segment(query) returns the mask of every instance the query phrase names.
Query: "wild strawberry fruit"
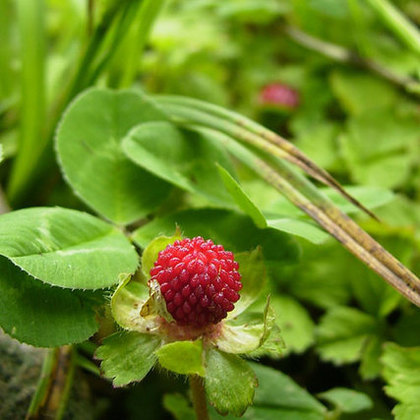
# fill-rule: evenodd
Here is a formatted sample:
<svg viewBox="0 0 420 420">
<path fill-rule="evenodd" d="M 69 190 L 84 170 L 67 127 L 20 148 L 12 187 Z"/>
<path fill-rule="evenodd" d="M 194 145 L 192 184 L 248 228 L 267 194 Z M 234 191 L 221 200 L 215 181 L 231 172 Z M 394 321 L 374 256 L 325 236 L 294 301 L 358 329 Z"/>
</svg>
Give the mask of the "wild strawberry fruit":
<svg viewBox="0 0 420 420">
<path fill-rule="evenodd" d="M 210 240 L 205 240 L 200 237 L 178 240 L 158 253 L 158 258 L 150 272 L 152 281 L 155 278 L 160 285 L 161 292 L 166 302 L 167 309 L 178 324 L 196 327 L 204 327 L 210 324 L 216 324 L 226 317 L 228 312 L 234 309 L 234 304 L 239 298 L 238 292 L 242 287 L 241 276 L 238 271 L 239 265 L 234 259 L 233 252 L 225 251 L 223 245 L 216 245 Z"/>
<path fill-rule="evenodd" d="M 270 106 L 275 107 L 292 109 L 296 108 L 299 104 L 299 95 L 297 91 L 289 86 L 281 83 L 272 83 L 263 87 L 260 92 L 260 103 L 265 106 Z"/>
</svg>

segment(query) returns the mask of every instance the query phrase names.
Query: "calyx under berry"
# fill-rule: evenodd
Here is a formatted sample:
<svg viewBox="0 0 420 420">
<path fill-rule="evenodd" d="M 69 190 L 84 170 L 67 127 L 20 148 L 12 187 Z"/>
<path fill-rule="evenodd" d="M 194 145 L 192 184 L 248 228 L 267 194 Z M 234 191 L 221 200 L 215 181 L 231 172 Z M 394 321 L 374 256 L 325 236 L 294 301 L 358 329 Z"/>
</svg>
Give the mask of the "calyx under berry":
<svg viewBox="0 0 420 420">
<path fill-rule="evenodd" d="M 204 327 L 211 324 L 216 324 L 226 317 L 228 312 L 234 309 L 234 304 L 239 298 L 238 292 L 242 289 L 241 277 L 238 264 L 234 259 L 233 253 L 225 250 L 222 245 L 216 245 L 210 240 L 205 240 L 199 236 L 192 239 L 186 238 L 181 240 L 177 240 L 160 252 L 150 272 L 151 280 L 155 280 L 159 283 L 161 292 L 165 300 L 167 309 L 178 324 L 183 325 L 190 325 L 196 327 Z"/>
</svg>

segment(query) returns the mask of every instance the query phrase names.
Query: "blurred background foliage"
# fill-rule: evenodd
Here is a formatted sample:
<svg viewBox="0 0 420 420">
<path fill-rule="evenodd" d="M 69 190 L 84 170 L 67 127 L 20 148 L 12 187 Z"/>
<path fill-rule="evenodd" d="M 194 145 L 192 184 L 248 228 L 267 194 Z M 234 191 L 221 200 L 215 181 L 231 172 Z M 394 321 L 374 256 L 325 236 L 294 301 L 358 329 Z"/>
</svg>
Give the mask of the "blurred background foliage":
<svg viewBox="0 0 420 420">
<path fill-rule="evenodd" d="M 177 0 L 157 1 L 147 10 L 140 1 L 74 0 L 19 1 L 0 1 L 0 137 L 4 158 L 0 168 L 0 182 L 13 208 L 40 204 L 84 208 L 61 178 L 53 158 L 51 142 L 55 125 L 64 107 L 80 91 L 93 85 L 117 88 L 137 87 L 151 94 L 169 93 L 195 97 L 233 109 L 262 123 L 291 140 L 321 166 L 331 172 L 343 185 L 361 185 L 365 202 L 372 200 L 382 225 L 356 214 L 361 225 L 415 272 L 420 274 L 420 52 L 409 32 L 383 16 L 376 0 Z M 411 418 L 419 403 L 398 393 L 412 371 L 420 375 L 420 312 L 332 240 L 316 245 L 297 238 L 301 249 L 300 262 L 270 270 L 272 299 L 288 346 L 281 361 L 262 361 L 290 375 L 314 395 L 334 387 L 346 387 L 366 393 L 373 403 L 371 408 L 356 414 L 347 413 L 341 418 L 391 418 L 390 411 L 398 400 L 397 418 Z M 108 385 L 92 379 L 91 390 L 101 401 L 101 415 L 109 418 L 124 413 L 123 418 L 138 418 L 139 405 L 144 419 L 164 418 L 169 415 L 161 405 L 162 395 L 172 391 L 185 392 L 185 385 L 156 372 L 141 385 L 112 394 Z M 279 208 L 286 215 L 292 211 L 276 191 L 244 172 L 244 188 L 266 213 Z M 420 2 L 413 0 L 396 0 L 392 2 L 413 26 L 420 24 Z M 166 400 L 165 406 L 180 419 L 182 402 Z M 418 379 L 412 394 L 420 392 Z M 150 38 L 144 29 L 150 21 Z M 417 357 L 407 356 L 407 346 Z M 362 189 L 367 186 L 380 187 L 375 190 Z"/>
</svg>

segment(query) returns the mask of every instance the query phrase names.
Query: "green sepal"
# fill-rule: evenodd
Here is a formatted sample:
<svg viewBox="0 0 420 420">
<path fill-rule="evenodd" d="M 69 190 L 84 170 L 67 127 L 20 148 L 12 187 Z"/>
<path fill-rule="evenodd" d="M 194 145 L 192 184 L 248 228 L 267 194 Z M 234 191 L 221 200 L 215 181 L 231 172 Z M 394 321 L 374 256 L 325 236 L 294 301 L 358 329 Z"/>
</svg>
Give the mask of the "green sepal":
<svg viewBox="0 0 420 420">
<path fill-rule="evenodd" d="M 236 319 L 223 323 L 221 334 L 215 341 L 215 345 L 221 350 L 227 353 L 240 354 L 253 354 L 257 351 L 262 350 L 262 354 L 269 354 L 275 357 L 279 357 L 284 346 L 283 340 L 281 339 L 279 327 L 276 325 L 274 312 L 270 306 L 270 297 L 267 297 L 266 305 L 263 313 L 251 312 L 246 312 L 242 314 Z M 267 341 L 271 336 L 271 340 L 267 343 Z"/>
<path fill-rule="evenodd" d="M 138 382 L 142 380 L 153 367 L 157 359 L 155 352 L 161 345 L 161 340 L 157 335 L 144 334 L 136 332 L 118 332 L 104 339 L 103 344 L 96 350 L 95 357 L 102 360 L 101 365 L 101 369 L 106 377 L 112 379 L 114 387 L 118 387 L 126 385 L 132 382 Z"/>
<path fill-rule="evenodd" d="M 174 235 L 170 236 L 159 236 L 152 240 L 144 250 L 142 255 L 141 262 L 142 270 L 148 280 L 150 277 L 150 270 L 153 268 L 154 264 L 158 257 L 159 252 L 165 249 L 168 245 L 173 244 L 177 240 L 182 239 L 181 231 L 177 225 Z"/>
<path fill-rule="evenodd" d="M 189 375 L 196 374 L 203 377 L 205 374 L 205 369 L 203 363 L 203 345 L 202 340 L 197 340 L 195 341 L 176 341 L 165 345 L 161 347 L 155 352 L 162 367 L 179 374 Z"/>
<path fill-rule="evenodd" d="M 240 416 L 244 413 L 248 406 L 252 404 L 254 397 L 255 389 L 258 385 L 257 378 L 254 372 L 246 362 L 238 356 L 233 354 L 228 354 L 215 349 L 209 349 L 206 353 L 206 364 L 205 387 L 207 397 L 210 404 L 222 415 L 229 414 Z"/>
<path fill-rule="evenodd" d="M 146 318 L 153 318 L 159 316 L 163 318 L 169 322 L 173 322 L 174 319 L 167 309 L 165 300 L 161 292 L 159 283 L 155 280 L 149 280 L 149 297 L 146 301 L 141 308 L 140 312 L 140 316 Z"/>
<path fill-rule="evenodd" d="M 239 265 L 239 271 L 242 277 L 241 281 L 242 283 L 242 288 L 240 292 L 240 298 L 236 304 L 234 310 L 228 314 L 228 320 L 236 317 L 243 312 L 254 302 L 255 302 L 265 285 L 266 279 L 266 270 L 263 256 L 261 248 L 257 247 L 256 249 L 250 252 L 244 252 L 235 254 L 235 259 Z"/>
<path fill-rule="evenodd" d="M 152 333 L 158 328 L 157 319 L 150 317 L 146 318 L 140 315 L 140 312 L 143 306 L 149 297 L 149 288 L 144 284 L 140 282 L 131 280 L 131 276 L 125 276 L 122 279 L 118 287 L 114 293 L 111 300 L 111 305 L 112 315 L 115 321 L 124 329 L 145 333 Z"/>
<path fill-rule="evenodd" d="M 286 347 L 285 341 L 283 339 L 280 327 L 276 324 L 271 328 L 269 335 L 262 345 L 254 351 L 247 354 L 248 357 L 252 358 L 269 357 L 273 359 L 278 359 L 283 356 L 285 351 Z"/>
<path fill-rule="evenodd" d="M 181 231 L 177 225 L 174 235 L 170 236 L 160 236 L 152 240 L 144 250 L 142 256 L 142 270 L 147 280 L 150 279 L 150 271 L 153 267 L 155 262 L 158 258 L 159 252 L 165 249 L 169 245 L 182 238 Z M 165 301 L 160 291 L 160 284 L 155 280 L 148 280 L 149 292 L 149 298 L 144 303 L 141 308 L 140 315 L 145 318 L 155 317 L 157 315 L 162 317 L 169 322 L 174 321 L 173 318 L 167 310 Z"/>
</svg>

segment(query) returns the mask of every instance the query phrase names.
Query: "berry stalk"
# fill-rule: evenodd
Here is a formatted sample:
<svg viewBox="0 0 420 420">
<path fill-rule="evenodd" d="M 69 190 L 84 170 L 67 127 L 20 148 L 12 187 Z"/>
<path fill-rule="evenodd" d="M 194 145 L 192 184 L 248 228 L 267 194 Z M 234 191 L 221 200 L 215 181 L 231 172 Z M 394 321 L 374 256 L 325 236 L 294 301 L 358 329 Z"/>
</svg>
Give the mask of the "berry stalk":
<svg viewBox="0 0 420 420">
<path fill-rule="evenodd" d="M 196 415 L 197 420 L 209 420 L 209 416 L 208 414 L 206 398 L 204 386 L 202 379 L 197 375 L 189 375 L 189 380 L 192 396 L 193 405 Z"/>
</svg>

